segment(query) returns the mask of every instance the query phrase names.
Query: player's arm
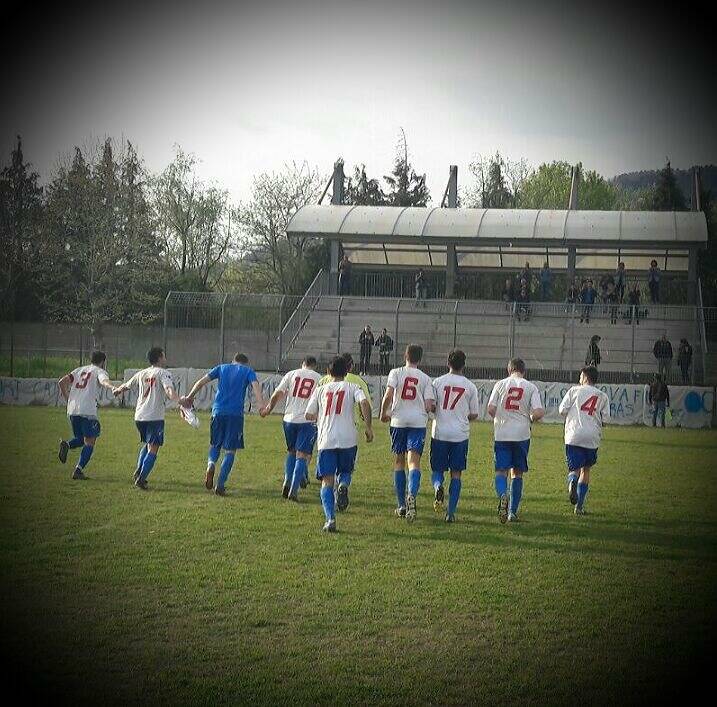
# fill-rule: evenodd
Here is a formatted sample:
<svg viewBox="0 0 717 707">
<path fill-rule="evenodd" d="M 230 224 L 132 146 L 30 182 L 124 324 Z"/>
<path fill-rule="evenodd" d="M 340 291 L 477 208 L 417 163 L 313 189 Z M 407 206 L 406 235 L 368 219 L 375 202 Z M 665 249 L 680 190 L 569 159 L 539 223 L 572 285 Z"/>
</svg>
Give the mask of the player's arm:
<svg viewBox="0 0 717 707">
<path fill-rule="evenodd" d="M 558 412 L 563 417 L 567 416 L 572 403 L 571 395 L 569 390 L 564 397 L 559 405 Z"/>
<path fill-rule="evenodd" d="M 258 406 L 260 411 L 267 404 L 264 399 L 262 389 L 259 381 L 255 379 L 252 382 L 252 390 Z"/>
<path fill-rule="evenodd" d="M 436 396 L 434 388 L 432 381 L 429 381 L 425 386 L 423 394 L 424 400 L 424 404 L 426 413 L 434 413 L 436 409 Z"/>
<path fill-rule="evenodd" d="M 65 401 L 67 401 L 69 396 L 69 390 L 74 379 L 73 374 L 69 373 L 61 377 L 58 381 L 58 385 L 61 394 Z"/>
<path fill-rule="evenodd" d="M 495 418 L 498 407 L 499 398 L 500 396 L 497 384 L 493 387 L 488 403 L 487 410 L 488 414 L 491 418 Z"/>
<path fill-rule="evenodd" d="M 476 387 L 472 387 L 470 393 L 468 418 L 469 422 L 478 419 L 480 413 L 478 401 L 478 395 Z"/>
<path fill-rule="evenodd" d="M 319 404 L 318 402 L 319 388 L 316 388 L 311 396 L 306 409 L 305 416 L 308 421 L 313 422 L 317 421 L 318 415 Z"/>
<path fill-rule="evenodd" d="M 268 416 L 272 412 L 275 407 L 286 395 L 285 391 L 278 388 L 273 392 L 268 402 L 265 406 L 260 409 L 259 413 L 262 418 Z"/>
<path fill-rule="evenodd" d="M 369 443 L 373 441 L 374 435 L 372 428 L 372 415 L 371 404 L 361 389 L 356 392 L 355 400 L 359 405 L 363 418 L 365 429 L 365 433 L 366 441 Z"/>
<path fill-rule="evenodd" d="M 161 376 L 161 380 L 164 391 L 168 399 L 178 404 L 180 403 L 180 398 L 173 385 L 173 380 L 170 373 L 165 371 Z"/>
<path fill-rule="evenodd" d="M 391 386 L 387 386 L 386 390 L 383 397 L 381 406 L 380 417 L 381 422 L 386 423 L 390 421 L 390 415 L 388 411 L 391 407 L 393 403 L 394 397 L 394 388 Z"/>
<path fill-rule="evenodd" d="M 530 418 L 531 422 L 537 422 L 543 418 L 545 414 L 545 410 L 539 392 L 536 387 L 531 397 L 531 405 Z"/>
<path fill-rule="evenodd" d="M 118 387 L 114 388 L 113 393 L 116 397 L 127 391 L 134 385 L 139 381 L 138 372 L 127 381 L 123 383 Z"/>
<path fill-rule="evenodd" d="M 209 374 L 206 374 L 194 383 L 190 391 L 187 395 L 180 398 L 180 403 L 185 406 L 191 406 L 193 403 L 197 393 L 204 387 L 213 381 Z"/>
</svg>

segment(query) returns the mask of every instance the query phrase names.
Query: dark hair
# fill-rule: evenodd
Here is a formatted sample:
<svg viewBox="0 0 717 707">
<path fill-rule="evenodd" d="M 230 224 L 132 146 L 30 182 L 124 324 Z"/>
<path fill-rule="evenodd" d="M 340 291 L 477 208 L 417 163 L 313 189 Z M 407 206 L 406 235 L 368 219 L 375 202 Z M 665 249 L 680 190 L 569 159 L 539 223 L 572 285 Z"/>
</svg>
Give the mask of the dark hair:
<svg viewBox="0 0 717 707">
<path fill-rule="evenodd" d="M 341 357 L 345 360 L 346 364 L 347 372 L 353 367 L 353 360 L 352 356 L 349 352 L 345 352 L 341 354 Z"/>
<path fill-rule="evenodd" d="M 152 347 L 147 354 L 147 358 L 150 364 L 155 365 L 159 360 L 164 353 L 163 347 Z"/>
<path fill-rule="evenodd" d="M 416 364 L 420 362 L 422 357 L 423 352 L 423 348 L 419 345 L 414 344 L 410 344 L 406 347 L 405 354 L 405 358 L 411 363 Z"/>
<path fill-rule="evenodd" d="M 304 358 L 303 363 L 305 365 L 312 368 L 315 368 L 317 364 L 317 359 L 313 356 L 309 355 Z"/>
<path fill-rule="evenodd" d="M 249 363 L 249 359 L 248 358 L 245 354 L 239 352 L 237 353 L 236 353 L 233 360 L 237 363 L 243 364 L 245 365 Z"/>
<path fill-rule="evenodd" d="M 586 366 L 580 369 L 581 374 L 584 374 L 588 380 L 591 384 L 595 384 L 598 379 L 598 371 L 596 367 L 592 366 Z"/>
<path fill-rule="evenodd" d="M 593 335 L 590 340 L 590 344 L 597 344 L 597 342 L 601 340 L 601 337 L 598 335 Z"/>
<path fill-rule="evenodd" d="M 344 378 L 349 370 L 346 361 L 345 356 L 335 356 L 328 365 L 328 374 L 335 378 Z"/>
<path fill-rule="evenodd" d="M 511 372 L 518 372 L 525 376 L 526 368 L 525 364 L 522 359 L 518 358 L 511 358 L 508 363 L 508 370 Z"/>
<path fill-rule="evenodd" d="M 452 369 L 456 371 L 460 371 L 464 369 L 466 360 L 466 355 L 462 350 L 458 349 L 454 349 L 449 353 L 448 358 L 448 366 Z"/>
<path fill-rule="evenodd" d="M 93 351 L 90 359 L 92 364 L 99 365 L 103 364 L 106 360 L 106 355 L 104 352 L 97 350 L 99 351 Z"/>
</svg>

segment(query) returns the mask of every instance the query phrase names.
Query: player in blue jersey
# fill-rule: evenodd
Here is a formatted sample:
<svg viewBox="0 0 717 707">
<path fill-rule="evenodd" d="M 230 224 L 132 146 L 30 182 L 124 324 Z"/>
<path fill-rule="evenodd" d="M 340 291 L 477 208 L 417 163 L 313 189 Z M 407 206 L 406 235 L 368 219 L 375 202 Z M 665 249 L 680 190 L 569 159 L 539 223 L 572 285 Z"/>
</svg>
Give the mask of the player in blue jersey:
<svg viewBox="0 0 717 707">
<path fill-rule="evenodd" d="M 207 468 L 205 478 L 205 485 L 208 490 L 214 489 L 215 495 L 224 496 L 226 483 L 234 462 L 236 451 L 244 448 L 244 408 L 247 389 L 251 385 L 258 410 L 263 408 L 265 404 L 256 374 L 248 364 L 248 359 L 243 353 L 237 353 L 232 363 L 217 365 L 195 383 L 188 395 L 181 398 L 180 403 L 186 406 L 191 406 L 198 391 L 215 380 L 217 381 L 217 392 L 213 403 Z M 214 487 L 215 468 L 223 448 L 224 454 L 218 479 Z"/>
</svg>

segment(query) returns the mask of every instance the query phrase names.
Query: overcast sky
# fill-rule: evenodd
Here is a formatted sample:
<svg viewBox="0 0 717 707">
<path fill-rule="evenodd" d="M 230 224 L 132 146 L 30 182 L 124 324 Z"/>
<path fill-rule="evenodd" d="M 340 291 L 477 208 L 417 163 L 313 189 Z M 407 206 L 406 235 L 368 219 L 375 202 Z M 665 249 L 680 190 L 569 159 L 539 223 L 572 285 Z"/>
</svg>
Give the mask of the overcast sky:
<svg viewBox="0 0 717 707">
<path fill-rule="evenodd" d="M 171 158 L 175 142 L 201 159 L 201 176 L 218 181 L 238 199 L 249 197 L 252 174 L 280 170 L 284 161 L 305 160 L 328 174 L 336 157 L 343 156 L 348 168 L 365 161 L 370 177 L 389 173 L 402 126 L 415 168 L 425 173 L 435 203 L 440 201 L 451 163 L 459 165 L 459 181 L 466 185 L 468 164 L 476 153 L 500 152 L 535 164 L 556 159 L 579 162 L 608 176 L 627 171 L 662 167 L 667 156 L 677 168 L 717 162 L 717 153 L 708 98 L 715 91 L 698 20 L 685 16 L 649 19 L 649 13 L 605 5 L 489 2 L 393 2 L 295 1 L 166 3 L 146 1 L 103 8 L 100 3 L 59 6 L 41 20 L 20 5 L 3 10 L 16 45 L 5 51 L 4 90 L 0 142 L 4 164 L 17 133 L 22 134 L 26 156 L 46 180 L 61 153 L 107 135 L 131 139 L 151 170 L 161 170 Z"/>
</svg>

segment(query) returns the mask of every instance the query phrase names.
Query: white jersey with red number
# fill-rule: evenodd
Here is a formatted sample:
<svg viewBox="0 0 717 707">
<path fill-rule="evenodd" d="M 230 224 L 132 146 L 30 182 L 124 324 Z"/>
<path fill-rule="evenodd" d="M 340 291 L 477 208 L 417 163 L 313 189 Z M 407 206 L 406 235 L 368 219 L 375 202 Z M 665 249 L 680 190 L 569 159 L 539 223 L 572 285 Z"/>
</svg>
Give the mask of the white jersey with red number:
<svg viewBox="0 0 717 707">
<path fill-rule="evenodd" d="M 165 408 L 168 397 L 167 389 L 173 389 L 173 381 L 170 373 L 166 369 L 155 366 L 151 366 L 134 374 L 127 384 L 129 387 L 137 385 L 138 389 L 138 395 L 134 417 L 135 421 L 157 421 L 165 419 Z"/>
<path fill-rule="evenodd" d="M 293 423 L 307 423 L 305 414 L 310 399 L 322 376 L 317 372 L 308 368 L 302 368 L 288 372 L 282 379 L 276 389 L 285 393 L 285 410 L 283 418 L 284 422 Z"/>
<path fill-rule="evenodd" d="M 74 369 L 70 374 L 70 386 L 67 405 L 67 415 L 97 418 L 97 399 L 100 392 L 100 382 L 109 380 L 108 373 L 102 368 L 92 364 Z"/>
<path fill-rule="evenodd" d="M 316 388 L 307 406 L 306 413 L 318 415 L 317 423 L 318 429 L 318 439 L 317 446 L 319 450 L 328 449 L 343 449 L 357 446 L 357 432 L 354 421 L 354 404 L 366 400 L 366 396 L 358 385 L 344 381 L 328 383 Z"/>
<path fill-rule="evenodd" d="M 427 414 L 425 407 L 425 400 L 436 400 L 431 378 L 418 368 L 410 366 L 391 369 L 387 379 L 387 386 L 394 388 L 390 425 L 397 428 L 420 428 L 426 426 Z"/>
<path fill-rule="evenodd" d="M 596 450 L 600 445 L 603 424 L 610 418 L 610 405 L 608 396 L 602 391 L 590 385 L 577 385 L 570 388 L 561 402 L 559 408 L 560 414 L 566 415 L 565 426 L 565 443 Z"/>
<path fill-rule="evenodd" d="M 496 405 L 496 411 L 494 419 L 494 441 L 522 441 L 530 439 L 530 413 L 535 410 L 544 408 L 538 389 L 533 383 L 519 376 L 509 376 L 508 378 L 498 381 L 494 386 L 487 405 Z"/>
<path fill-rule="evenodd" d="M 435 418 L 432 427 L 432 438 L 438 440 L 452 442 L 460 442 L 469 439 L 470 434 L 469 415 L 478 415 L 479 411 L 478 393 L 475 385 L 464 376 L 452 373 L 448 373 L 434 380 L 433 385 L 435 394 L 436 406 Z"/>
</svg>

